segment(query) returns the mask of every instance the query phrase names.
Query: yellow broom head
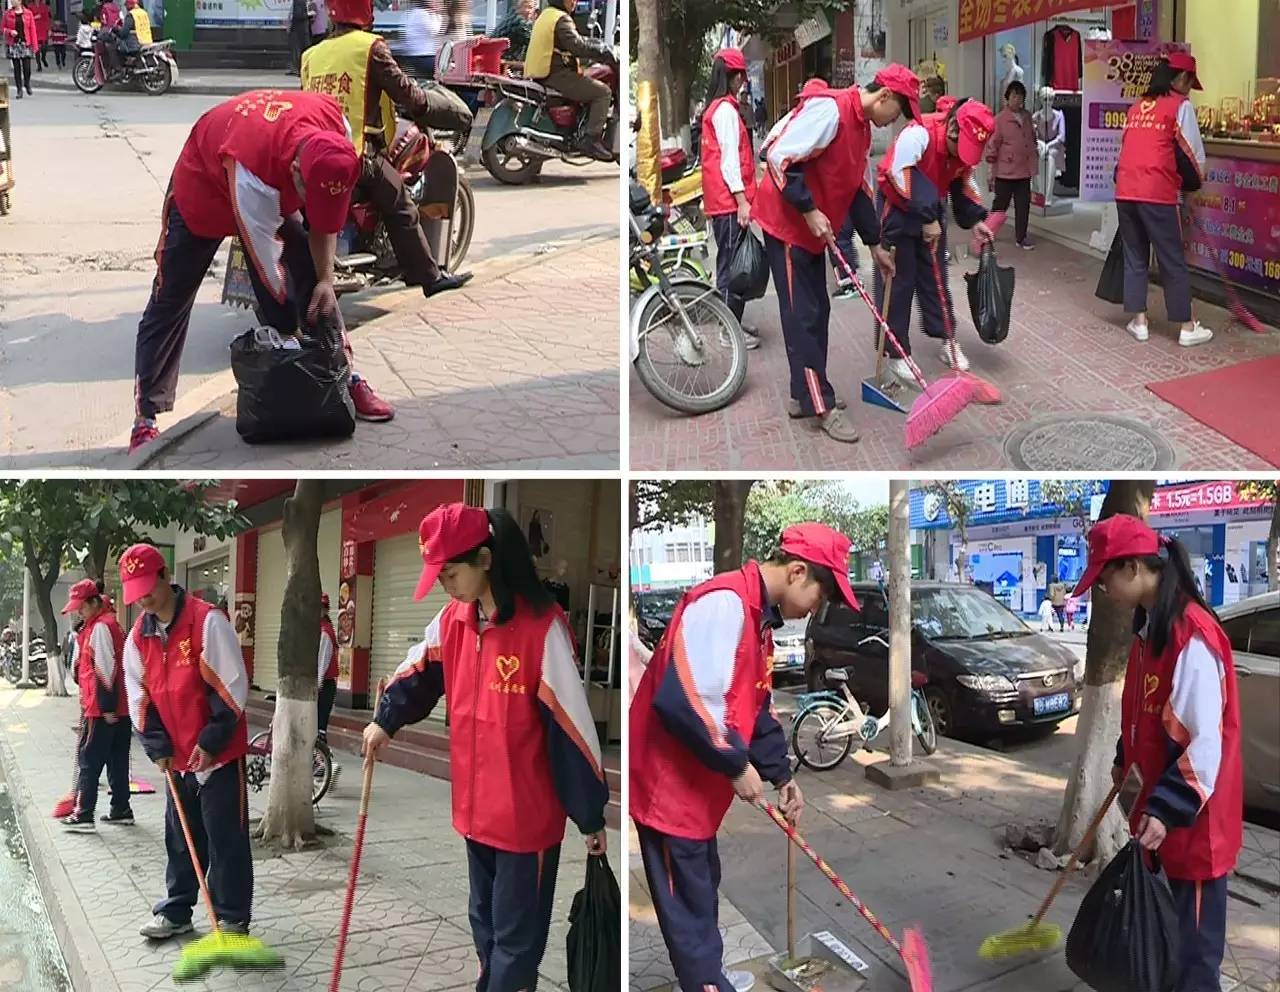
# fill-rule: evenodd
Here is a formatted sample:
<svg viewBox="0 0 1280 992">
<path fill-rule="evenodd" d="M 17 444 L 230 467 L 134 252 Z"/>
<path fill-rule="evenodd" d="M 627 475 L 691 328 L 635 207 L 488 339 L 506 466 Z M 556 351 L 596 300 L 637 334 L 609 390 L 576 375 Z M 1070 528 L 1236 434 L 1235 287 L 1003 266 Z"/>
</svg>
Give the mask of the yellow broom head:
<svg viewBox="0 0 1280 992">
<path fill-rule="evenodd" d="M 1042 921 L 1038 923 L 1029 921 L 1019 927 L 987 937 L 982 943 L 979 950 L 979 957 L 988 960 L 997 960 L 1022 954 L 1049 951 L 1057 947 L 1063 938 L 1061 928 L 1056 924 Z"/>
<path fill-rule="evenodd" d="M 211 968 L 217 966 L 266 969 L 283 966 L 283 959 L 277 952 L 269 948 L 258 938 L 247 935 L 215 931 L 185 945 L 173 972 L 174 981 L 186 981 L 199 978 Z"/>
</svg>

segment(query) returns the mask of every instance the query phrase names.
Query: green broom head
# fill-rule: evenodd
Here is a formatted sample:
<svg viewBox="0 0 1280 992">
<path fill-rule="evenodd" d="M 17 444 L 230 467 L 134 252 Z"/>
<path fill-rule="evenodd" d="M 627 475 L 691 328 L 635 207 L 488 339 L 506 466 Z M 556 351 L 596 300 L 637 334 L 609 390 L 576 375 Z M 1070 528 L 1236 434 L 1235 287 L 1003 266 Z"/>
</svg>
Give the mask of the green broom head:
<svg viewBox="0 0 1280 992">
<path fill-rule="evenodd" d="M 997 960 L 1027 953 L 1041 952 L 1053 950 L 1060 944 L 1063 936 L 1061 928 L 1056 924 L 1043 921 L 1037 923 L 1033 920 L 1016 928 L 986 937 L 979 948 L 979 957 L 988 960 Z"/>
<path fill-rule="evenodd" d="M 206 973 L 211 967 L 221 966 L 245 969 L 266 969 L 283 966 L 283 960 L 280 954 L 267 946 L 258 938 L 247 935 L 216 931 L 189 943 L 184 948 L 172 974 L 175 981 L 187 981 L 197 979 Z"/>
</svg>

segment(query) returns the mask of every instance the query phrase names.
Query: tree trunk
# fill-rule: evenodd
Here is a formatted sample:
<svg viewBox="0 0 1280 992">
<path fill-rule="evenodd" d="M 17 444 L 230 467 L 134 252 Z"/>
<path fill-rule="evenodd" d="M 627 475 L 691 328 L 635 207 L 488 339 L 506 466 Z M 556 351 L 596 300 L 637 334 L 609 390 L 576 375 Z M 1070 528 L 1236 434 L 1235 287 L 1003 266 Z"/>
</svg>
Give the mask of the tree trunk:
<svg viewBox="0 0 1280 992">
<path fill-rule="evenodd" d="M 1273 590 L 1280 590 L 1280 481 L 1277 481 L 1273 505 L 1273 511 L 1267 544 L 1267 563 L 1268 589 Z"/>
<path fill-rule="evenodd" d="M 61 542 L 46 550 L 46 560 L 43 564 L 38 560 L 35 549 L 28 539 L 24 538 L 24 557 L 31 579 L 35 604 L 43 622 L 47 664 L 52 664 L 51 657 L 53 648 L 58 642 L 57 615 L 52 602 L 52 591 L 59 577 L 64 546 Z"/>
<path fill-rule="evenodd" d="M 1120 732 L 1120 703 L 1123 679 L 1133 635 L 1133 611 L 1118 608 L 1104 595 L 1091 593 L 1083 703 L 1076 733 L 1077 754 L 1065 791 L 1063 804 L 1055 834 L 1054 854 L 1063 855 L 1074 849 L 1082 840 L 1088 825 L 1109 792 L 1116 745 Z M 1154 488 L 1154 480 L 1112 480 L 1099 519 L 1125 512 L 1145 520 Z M 1086 851 L 1101 863 L 1109 861 L 1128 840 L 1128 829 L 1118 805 L 1113 805 L 1098 833 L 1092 852 Z"/>
<path fill-rule="evenodd" d="M 908 497 L 911 483 L 904 479 L 890 480 L 890 509 L 888 543 L 889 567 L 889 683 L 891 766 L 902 767 L 910 764 L 912 747 L 911 702 L 911 562 Z"/>
<path fill-rule="evenodd" d="M 692 73 L 688 64 L 672 65 L 670 78 L 672 109 L 668 116 L 672 117 L 670 134 L 679 136 L 683 147 L 688 149 L 690 145 L 690 114 Z"/>
<path fill-rule="evenodd" d="M 272 725 L 273 736 L 271 772 L 267 809 L 256 834 L 259 839 L 279 842 L 281 846 L 300 849 L 315 833 L 312 793 L 312 751 L 317 732 L 317 663 L 320 633 L 320 581 L 317 546 L 324 480 L 298 479 L 294 495 L 284 502 L 283 541 L 288 564 L 277 653 L 279 684 Z"/>
<path fill-rule="evenodd" d="M 713 505 L 715 529 L 714 558 L 714 569 L 717 574 L 741 567 L 744 535 L 745 510 L 747 498 L 753 484 L 751 480 L 728 480 L 713 482 Z"/>
</svg>

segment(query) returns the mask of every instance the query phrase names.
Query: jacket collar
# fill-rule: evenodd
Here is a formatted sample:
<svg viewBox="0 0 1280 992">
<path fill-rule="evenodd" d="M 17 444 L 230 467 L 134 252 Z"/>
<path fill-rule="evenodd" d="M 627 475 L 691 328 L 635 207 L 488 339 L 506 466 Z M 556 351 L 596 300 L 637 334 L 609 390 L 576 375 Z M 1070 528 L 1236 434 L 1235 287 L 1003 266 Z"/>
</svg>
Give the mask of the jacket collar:
<svg viewBox="0 0 1280 992">
<path fill-rule="evenodd" d="M 170 585 L 174 591 L 177 599 L 173 619 L 165 630 L 166 634 L 174 628 L 182 617 L 186 602 L 186 594 L 184 589 L 175 583 Z M 142 635 L 148 637 L 156 637 L 161 635 L 161 625 L 157 617 L 150 613 L 144 613 L 142 621 Z"/>
</svg>

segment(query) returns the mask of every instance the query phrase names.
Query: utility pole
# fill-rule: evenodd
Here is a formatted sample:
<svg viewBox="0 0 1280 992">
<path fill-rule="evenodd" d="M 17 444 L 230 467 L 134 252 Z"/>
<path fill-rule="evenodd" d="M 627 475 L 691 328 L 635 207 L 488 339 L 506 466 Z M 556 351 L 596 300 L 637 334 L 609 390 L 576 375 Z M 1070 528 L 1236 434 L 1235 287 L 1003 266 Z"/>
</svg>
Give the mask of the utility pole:
<svg viewBox="0 0 1280 992">
<path fill-rule="evenodd" d="M 33 687 L 30 679 L 30 606 L 31 580 L 29 568 L 23 567 L 23 576 L 22 641 L 22 673 L 18 688 L 28 688 Z"/>
<path fill-rule="evenodd" d="M 912 752 L 911 695 L 911 561 L 909 535 L 909 480 L 895 479 L 890 481 L 889 531 L 888 535 L 889 579 L 888 595 L 890 636 L 889 659 L 889 692 L 891 741 L 890 762 L 893 767 L 905 767 L 911 763 Z"/>
</svg>

